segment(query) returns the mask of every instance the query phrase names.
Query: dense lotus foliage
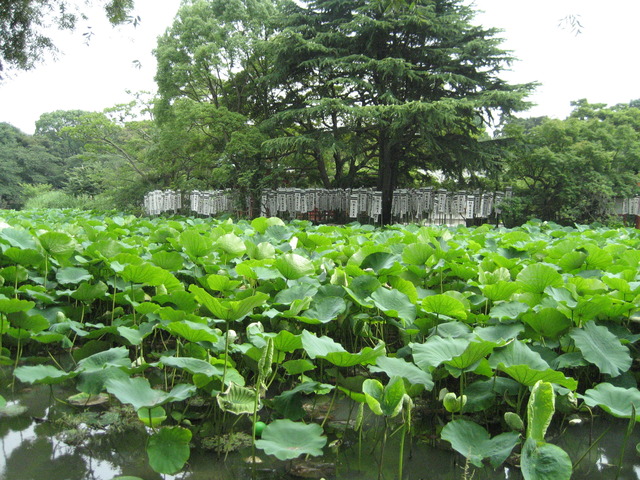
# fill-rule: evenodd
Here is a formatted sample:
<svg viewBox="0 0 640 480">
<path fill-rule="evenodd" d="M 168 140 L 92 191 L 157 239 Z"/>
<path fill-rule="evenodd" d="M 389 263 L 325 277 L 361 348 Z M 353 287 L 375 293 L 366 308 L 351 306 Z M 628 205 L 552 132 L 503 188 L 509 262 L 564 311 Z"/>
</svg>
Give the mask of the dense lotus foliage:
<svg viewBox="0 0 640 480">
<path fill-rule="evenodd" d="M 640 393 L 637 389 L 637 349 L 640 302 L 640 231 L 632 229 L 572 228 L 533 222 L 512 230 L 487 226 L 472 229 L 406 225 L 380 229 L 369 225 L 317 226 L 303 220 L 286 224 L 274 217 L 237 222 L 195 218 L 142 218 L 81 213 L 76 211 L 1 212 L 0 218 L 0 362 L 14 367 L 14 376 L 22 382 L 52 384 L 70 381 L 86 397 L 106 393 L 133 408 L 152 433 L 147 448 L 151 467 L 164 474 L 182 470 L 189 457 L 189 444 L 205 424 L 215 423 L 220 429 L 239 428 L 230 420 L 242 416 L 267 422 L 260 440 L 253 434 L 254 447 L 283 460 L 305 454 L 322 455 L 328 433 L 303 410 L 304 400 L 347 396 L 360 405 L 354 428 L 361 428 L 363 408 L 411 432 L 411 411 L 420 408 L 433 413 L 432 434 L 441 436 L 473 464 L 499 466 L 511 454 L 523 449 L 525 478 L 535 478 L 537 461 L 547 454 L 561 458 L 559 479 L 572 473 L 565 453 L 543 440 L 552 416 L 598 407 L 614 417 L 628 418 L 640 411 Z M 517 431 L 529 414 L 527 436 Z"/>
</svg>

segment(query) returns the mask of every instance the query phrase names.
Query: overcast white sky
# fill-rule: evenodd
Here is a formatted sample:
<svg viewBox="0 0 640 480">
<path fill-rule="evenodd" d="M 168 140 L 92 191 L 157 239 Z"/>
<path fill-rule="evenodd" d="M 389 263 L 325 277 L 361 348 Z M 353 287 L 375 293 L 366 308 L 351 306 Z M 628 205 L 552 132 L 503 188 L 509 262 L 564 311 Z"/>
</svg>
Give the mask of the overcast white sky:
<svg viewBox="0 0 640 480">
<path fill-rule="evenodd" d="M 475 0 L 476 7 L 484 12 L 479 14 L 476 21 L 484 26 L 503 28 L 504 47 L 520 60 L 501 76 L 512 83 L 538 82 L 542 84 L 530 99 L 539 105 L 524 115 L 564 118 L 571 112 L 570 102 L 584 97 L 593 103 L 617 104 L 640 98 L 640 35 L 637 23 L 640 18 L 640 0 L 610 0 L 605 4 L 600 0 Z M 0 122 L 8 122 L 27 133 L 33 133 L 36 121 L 42 113 L 76 109 L 99 111 L 132 98 L 125 91 L 155 91 L 155 61 L 151 52 L 158 36 L 170 25 L 179 5 L 179 0 L 136 0 L 136 14 L 143 18 L 139 27 L 126 26 L 112 29 L 99 13 L 90 22 L 94 34 L 88 46 L 83 43 L 83 34 L 88 29 L 82 26 L 75 32 L 56 35 L 58 45 L 63 52 L 58 60 L 39 65 L 33 71 L 16 73 L 0 85 Z M 569 14 L 578 15 L 584 29 L 580 35 L 558 26 L 559 20 Z M 142 64 L 141 69 L 134 66 L 136 60 Z"/>
</svg>

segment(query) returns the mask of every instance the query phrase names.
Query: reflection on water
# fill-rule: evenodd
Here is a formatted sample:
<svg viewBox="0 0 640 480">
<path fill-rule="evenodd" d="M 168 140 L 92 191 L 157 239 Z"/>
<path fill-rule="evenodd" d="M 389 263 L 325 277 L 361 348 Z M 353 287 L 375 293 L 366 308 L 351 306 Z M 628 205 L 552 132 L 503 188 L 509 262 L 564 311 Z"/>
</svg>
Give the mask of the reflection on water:
<svg viewBox="0 0 640 480">
<path fill-rule="evenodd" d="M 148 467 L 145 449 L 145 433 L 135 429 L 113 434 L 93 429 L 80 425 L 78 439 L 61 440 L 61 426 L 55 420 L 66 413 L 77 411 L 56 401 L 48 387 L 27 389 L 11 393 L 1 392 L 7 399 L 27 407 L 27 413 L 13 417 L 0 417 L 0 480 L 110 480 L 119 475 L 137 476 L 145 480 L 225 480 L 251 478 L 251 468 L 241 459 L 250 455 L 249 449 L 223 459 L 209 452 L 193 448 L 187 471 L 173 476 L 157 474 Z M 580 425 L 567 427 L 555 442 L 567 451 L 575 463 L 583 456 L 572 478 L 579 480 L 594 479 L 615 479 L 626 428 L 626 422 L 604 417 L 598 419 L 591 425 L 586 422 Z M 451 480 L 463 478 L 465 460 L 455 453 L 431 447 L 422 442 L 415 442 L 413 446 L 406 445 L 404 480 Z M 357 441 L 345 434 L 343 444 L 337 452 L 328 452 L 323 462 L 337 462 L 334 478 L 341 480 L 369 480 L 378 476 L 379 444 L 374 430 L 369 430 L 362 447 L 362 457 L 358 458 Z M 635 446 L 640 440 L 640 436 L 637 432 L 632 435 L 627 446 L 620 480 L 640 480 L 640 471 Z M 265 462 L 260 467 L 257 478 L 274 480 L 294 478 L 287 474 L 288 464 L 260 455 Z M 398 440 L 398 435 L 389 439 L 382 467 L 384 478 L 390 480 L 397 478 Z M 473 472 L 473 479 L 516 480 L 523 478 L 516 467 L 508 466 L 495 472 L 489 468 Z M 607 431 L 594 447 L 589 450 L 589 439 L 596 439 Z"/>
</svg>

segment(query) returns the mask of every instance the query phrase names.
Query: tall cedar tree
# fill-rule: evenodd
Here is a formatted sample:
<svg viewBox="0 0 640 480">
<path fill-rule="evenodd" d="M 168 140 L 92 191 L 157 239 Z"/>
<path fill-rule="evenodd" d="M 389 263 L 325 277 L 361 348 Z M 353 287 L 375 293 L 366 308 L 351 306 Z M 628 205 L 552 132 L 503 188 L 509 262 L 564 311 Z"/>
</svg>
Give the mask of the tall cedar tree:
<svg viewBox="0 0 640 480">
<path fill-rule="evenodd" d="M 296 137 L 308 145 L 311 138 L 319 141 L 329 136 L 337 176 L 343 167 L 346 142 L 351 144 L 348 156 L 353 156 L 354 144 L 359 149 L 358 156 L 378 162 L 377 186 L 382 193 L 382 224 L 390 224 L 393 190 L 398 186 L 399 176 L 412 168 L 441 168 L 450 173 L 460 174 L 461 169 L 473 169 L 485 123 L 527 108 L 526 97 L 534 85 L 509 85 L 497 76 L 513 59 L 499 45 L 498 30 L 472 25 L 474 11 L 459 0 L 416 0 L 412 2 L 392 0 L 317 0 L 308 2 L 287 2 L 282 6 L 279 33 L 270 42 L 273 69 L 268 80 L 277 95 L 274 107 L 274 127 L 295 133 L 289 139 L 281 138 L 283 145 L 291 145 L 291 139 Z"/>
</svg>

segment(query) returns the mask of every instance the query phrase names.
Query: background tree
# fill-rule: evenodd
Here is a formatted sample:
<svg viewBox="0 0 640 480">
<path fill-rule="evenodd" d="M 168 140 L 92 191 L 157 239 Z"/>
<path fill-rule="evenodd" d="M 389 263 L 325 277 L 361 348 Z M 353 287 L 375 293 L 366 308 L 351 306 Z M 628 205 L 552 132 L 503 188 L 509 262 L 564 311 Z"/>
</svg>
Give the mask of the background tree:
<svg viewBox="0 0 640 480">
<path fill-rule="evenodd" d="M 505 213 L 509 222 L 514 224 L 521 223 L 532 217 L 564 224 L 602 222 L 608 221 L 613 212 L 613 199 L 637 194 L 640 169 L 640 110 L 638 101 L 608 107 L 603 104 L 589 104 L 585 99 L 573 103 L 574 110 L 566 120 L 538 119 L 515 119 L 505 127 L 502 136 L 511 140 L 505 176 L 505 182 L 516 183 L 515 198 L 507 207 Z"/>
<path fill-rule="evenodd" d="M 148 115 L 150 111 L 147 105 L 138 101 L 126 104 L 118 105 L 102 113 L 94 112 L 87 113 L 79 118 L 76 125 L 63 128 L 62 134 L 83 145 L 83 152 L 77 157 L 83 161 L 79 168 L 70 172 L 70 180 L 78 184 L 76 177 L 88 172 L 90 181 L 82 183 L 82 187 L 86 193 L 96 191 L 110 198 L 114 207 L 126 209 L 136 209 L 140 207 L 144 195 L 147 191 L 167 187 L 158 176 L 156 159 L 149 156 L 157 142 L 155 122 Z"/>
<path fill-rule="evenodd" d="M 55 188 L 60 188 L 64 184 L 66 165 L 64 160 L 49 152 L 39 139 L 25 134 L 16 128 L 6 123 L 0 123 L 0 172 L 0 208 L 19 208 L 24 201 L 21 184 L 48 184 Z"/>
<path fill-rule="evenodd" d="M 264 121 L 271 113 L 269 100 L 270 90 L 263 85 L 271 66 L 263 53 L 263 45 L 273 33 L 269 22 L 275 12 L 275 4 L 270 0 L 195 0 L 184 4 L 180 9 L 172 26 L 158 41 L 156 52 L 158 67 L 156 78 L 159 95 L 155 110 L 159 131 L 159 144 L 155 152 L 163 177 L 173 188 L 235 188 L 246 194 L 257 193 L 262 187 L 269 186 L 280 169 L 261 147 L 271 133 L 264 125 Z"/>
<path fill-rule="evenodd" d="M 55 46 L 51 38 L 43 31 L 49 27 L 54 27 L 63 30 L 73 30 L 80 18 L 85 18 L 82 10 L 89 2 L 85 2 L 62 0 L 0 0 L 0 72 L 9 68 L 30 69 L 40 60 L 45 51 L 55 51 Z M 133 6 L 134 0 L 95 0 L 102 6 L 109 21 L 114 25 L 124 23 L 128 21 L 137 22 L 128 15 Z"/>
<path fill-rule="evenodd" d="M 459 175 L 463 169 L 478 170 L 487 167 L 478 163 L 479 138 L 489 120 L 526 108 L 525 97 L 533 85 L 510 86 L 500 79 L 497 74 L 512 60 L 507 52 L 499 48 L 498 31 L 472 25 L 474 11 L 459 0 L 417 0 L 412 3 L 358 0 L 318 0 L 306 2 L 285 2 L 281 18 L 281 32 L 271 40 L 272 63 L 271 88 L 278 93 L 275 104 L 277 125 L 288 134 L 270 143 L 272 147 L 307 149 L 315 157 L 321 177 L 331 169 L 337 179 L 370 165 L 371 160 L 377 162 L 377 186 L 383 197 L 382 223 L 390 223 L 393 190 L 408 179 L 402 176 L 417 167 L 425 169 L 437 168 Z M 319 145 L 315 153 L 309 145 Z M 324 162 L 329 159 L 333 160 L 331 167 Z"/>
</svg>

